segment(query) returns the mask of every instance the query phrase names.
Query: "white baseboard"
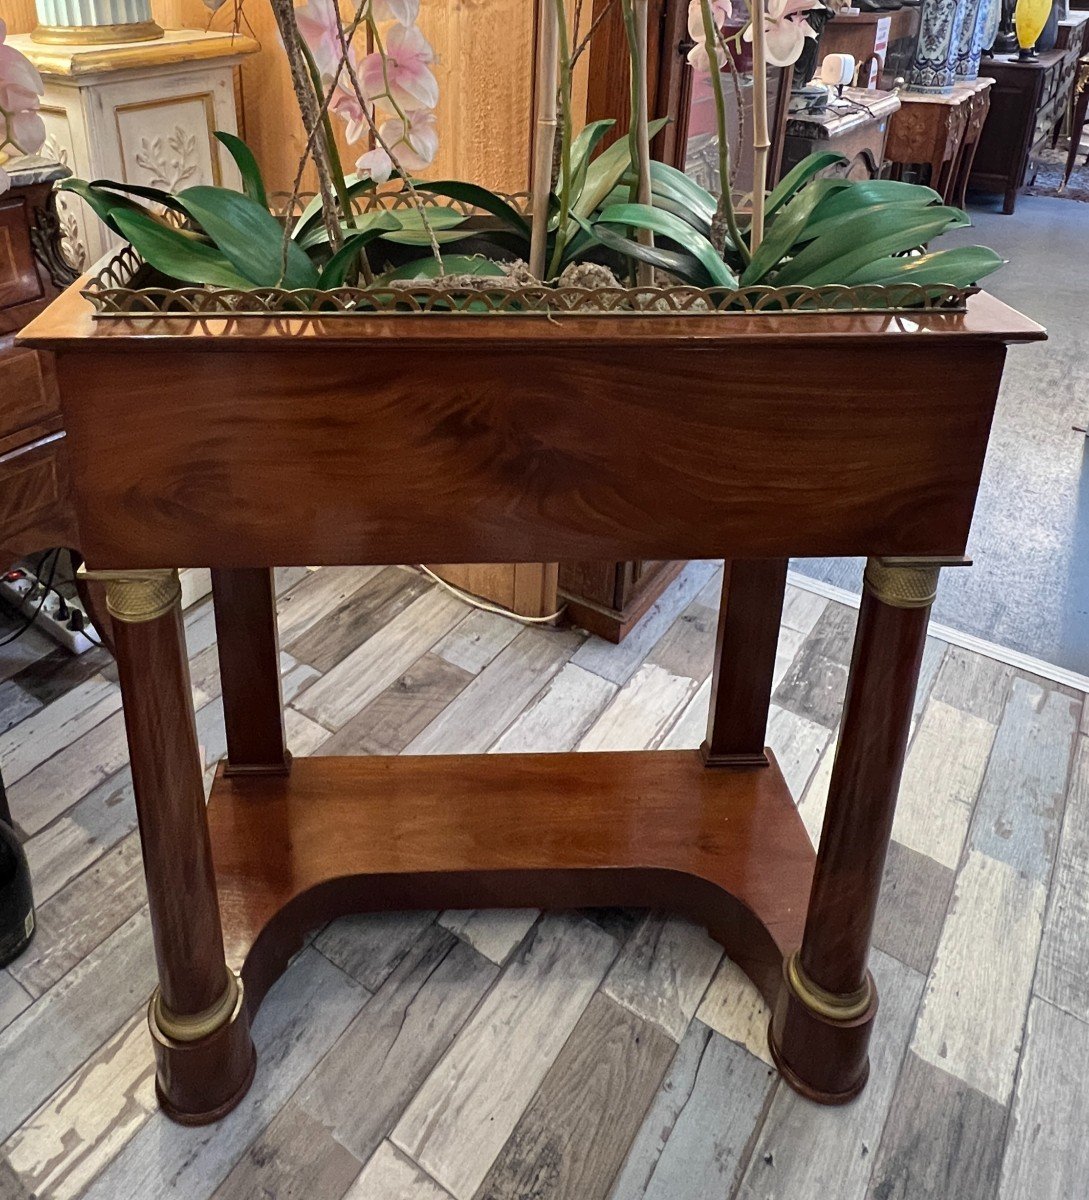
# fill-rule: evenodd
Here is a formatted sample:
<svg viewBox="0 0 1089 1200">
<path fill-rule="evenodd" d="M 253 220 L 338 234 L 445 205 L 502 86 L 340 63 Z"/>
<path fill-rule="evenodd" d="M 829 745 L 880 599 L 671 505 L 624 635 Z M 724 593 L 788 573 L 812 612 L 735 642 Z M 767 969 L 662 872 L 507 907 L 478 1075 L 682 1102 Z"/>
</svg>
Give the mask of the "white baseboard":
<svg viewBox="0 0 1089 1200">
<path fill-rule="evenodd" d="M 1089 677 L 1023 653 L 963 632 L 938 622 L 930 621 L 929 635 L 949 644 L 970 650 L 1008 665 L 1082 692 L 1089 693 Z M 788 574 L 788 582 L 804 590 L 858 609 L 861 597 L 853 592 L 791 570 Z"/>
</svg>

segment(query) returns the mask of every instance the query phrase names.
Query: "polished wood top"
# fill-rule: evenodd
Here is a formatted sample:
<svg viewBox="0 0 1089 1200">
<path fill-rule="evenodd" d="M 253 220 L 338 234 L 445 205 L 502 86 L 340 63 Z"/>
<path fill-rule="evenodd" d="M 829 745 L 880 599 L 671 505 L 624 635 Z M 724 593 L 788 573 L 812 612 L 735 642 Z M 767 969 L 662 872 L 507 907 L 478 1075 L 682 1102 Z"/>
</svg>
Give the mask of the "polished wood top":
<svg viewBox="0 0 1089 1200">
<path fill-rule="evenodd" d="M 1046 339 L 1045 329 L 986 292 L 970 298 L 966 313 L 875 314 L 709 315 L 463 315 L 441 314 L 260 318 L 95 318 L 92 306 L 79 293 L 91 277 L 85 275 L 21 332 L 21 343 L 55 351 L 75 350 L 178 351 L 180 340 L 200 340 L 200 352 L 249 349 L 293 351 L 316 343 L 322 347 L 381 342 L 452 347 L 460 344 L 535 347 L 608 344 L 658 345 L 722 342 L 734 346 L 757 342 L 763 347 L 802 340 L 866 343 L 893 336 L 918 335 L 965 338 L 1014 344 Z"/>
</svg>

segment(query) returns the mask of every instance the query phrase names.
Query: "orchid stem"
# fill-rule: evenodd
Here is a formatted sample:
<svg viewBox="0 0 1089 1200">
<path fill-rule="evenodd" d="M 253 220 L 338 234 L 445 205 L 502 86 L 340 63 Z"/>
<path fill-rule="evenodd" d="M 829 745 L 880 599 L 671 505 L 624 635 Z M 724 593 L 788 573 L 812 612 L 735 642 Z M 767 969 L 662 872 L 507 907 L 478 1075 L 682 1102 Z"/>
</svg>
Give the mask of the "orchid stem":
<svg viewBox="0 0 1089 1200">
<path fill-rule="evenodd" d="M 734 245 L 745 262 L 750 261 L 751 256 L 738 226 L 732 200 L 730 178 L 730 157 L 724 96 L 717 52 L 719 34 L 715 24 L 710 0 L 701 0 L 701 9 L 715 109 L 720 181 L 720 197 L 712 225 L 712 241 L 720 255 L 724 250 L 727 230 Z"/>
<path fill-rule="evenodd" d="M 648 206 L 652 204 L 647 96 L 647 0 L 623 0 L 623 14 L 630 55 L 631 111 L 629 130 L 629 151 L 633 169 L 633 179 L 630 195 L 631 202 Z M 636 279 L 639 284 L 646 286 L 653 283 L 653 267 L 641 260 L 636 267 Z M 640 245 L 653 247 L 653 232 L 641 227 L 635 231 Z"/>
</svg>

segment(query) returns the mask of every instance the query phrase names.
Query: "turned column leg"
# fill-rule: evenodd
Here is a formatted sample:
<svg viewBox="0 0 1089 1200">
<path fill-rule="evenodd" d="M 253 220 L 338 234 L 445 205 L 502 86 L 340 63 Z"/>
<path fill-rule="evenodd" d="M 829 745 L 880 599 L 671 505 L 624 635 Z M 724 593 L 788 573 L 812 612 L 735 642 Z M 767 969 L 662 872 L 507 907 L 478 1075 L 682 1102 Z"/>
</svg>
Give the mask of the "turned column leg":
<svg viewBox="0 0 1089 1200">
<path fill-rule="evenodd" d="M 113 626 L 159 980 L 147 1014 L 157 1061 L 157 1095 L 166 1114 L 184 1124 L 200 1124 L 216 1120 L 241 1100 L 252 1080 L 255 1064 L 240 976 L 226 965 L 181 616 L 179 579 L 176 570 L 87 573 L 106 582 L 106 599 Z"/>
<path fill-rule="evenodd" d="M 811 1099 L 830 1104 L 846 1102 L 862 1091 L 869 1073 L 868 1046 L 878 999 L 867 965 L 873 925 L 907 743 L 917 681 L 940 566 L 922 559 L 913 563 L 868 560 L 839 743 L 833 770 L 802 945 L 784 964 L 784 980 L 771 1025 L 769 1042 L 777 1065 L 790 1085 Z"/>
<path fill-rule="evenodd" d="M 700 750 L 708 767 L 766 765 L 765 740 L 775 661 L 784 600 L 788 559 L 730 560 L 725 561 L 714 662 L 707 738 Z"/>
<path fill-rule="evenodd" d="M 291 766 L 285 739 L 273 570 L 266 568 L 254 569 L 216 569 L 211 572 L 228 755 L 224 774 L 286 774 Z"/>
</svg>

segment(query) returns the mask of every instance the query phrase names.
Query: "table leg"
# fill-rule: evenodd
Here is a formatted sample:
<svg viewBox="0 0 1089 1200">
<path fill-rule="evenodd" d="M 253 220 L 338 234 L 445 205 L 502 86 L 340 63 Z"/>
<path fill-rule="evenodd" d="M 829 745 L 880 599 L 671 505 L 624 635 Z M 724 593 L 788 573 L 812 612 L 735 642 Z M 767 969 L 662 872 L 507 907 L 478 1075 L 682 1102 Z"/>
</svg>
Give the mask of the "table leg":
<svg viewBox="0 0 1089 1200">
<path fill-rule="evenodd" d="M 181 591 L 177 571 L 88 572 L 88 576 L 106 581 L 108 609 L 112 618 L 159 980 L 149 1005 L 148 1016 L 157 1062 L 157 1092 L 164 1112 L 186 1125 L 217 1120 L 240 1100 L 252 1081 L 255 1061 L 240 977 L 225 964 L 221 921 L 206 818 L 205 802 L 180 607 Z"/>
<path fill-rule="evenodd" d="M 1089 63 L 1087 67 L 1084 80 L 1079 74 L 1076 93 L 1074 101 L 1070 128 L 1071 138 L 1062 181 L 1059 191 L 1064 191 L 1075 166 L 1079 147 L 1089 111 Z"/>
<path fill-rule="evenodd" d="M 766 765 L 765 740 L 775 660 L 785 591 L 788 559 L 727 560 L 724 566 L 707 736 L 701 750 L 706 766 Z"/>
<path fill-rule="evenodd" d="M 214 569 L 211 573 L 228 755 L 224 773 L 229 774 L 286 774 L 290 767 L 290 754 L 286 748 L 275 602 L 274 572 L 267 568 L 250 569 Z"/>
<path fill-rule="evenodd" d="M 869 1074 L 868 1045 L 878 1001 L 873 979 L 867 968 L 873 924 L 908 737 L 914 697 L 939 567 L 925 561 L 894 566 L 872 558 L 867 566 L 842 725 L 801 948 L 784 963 L 784 980 L 770 1030 L 770 1044 L 777 1064 L 793 1088 L 823 1103 L 844 1103 L 860 1093 Z"/>
</svg>

